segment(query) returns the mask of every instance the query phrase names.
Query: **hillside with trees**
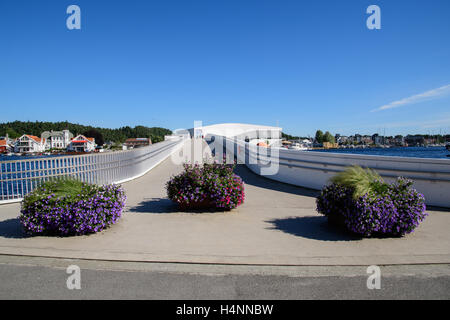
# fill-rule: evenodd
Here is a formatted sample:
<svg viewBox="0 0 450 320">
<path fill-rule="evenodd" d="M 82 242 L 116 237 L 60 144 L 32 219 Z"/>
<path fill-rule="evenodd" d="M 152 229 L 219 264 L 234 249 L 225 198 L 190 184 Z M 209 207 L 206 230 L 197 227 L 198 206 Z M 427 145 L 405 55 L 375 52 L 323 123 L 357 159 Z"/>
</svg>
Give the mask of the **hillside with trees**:
<svg viewBox="0 0 450 320">
<path fill-rule="evenodd" d="M 66 121 L 64 122 L 33 122 L 13 121 L 15 122 L 0 123 L 0 136 L 4 136 L 7 134 L 12 138 L 17 138 L 24 134 L 30 134 L 40 137 L 42 132 L 51 130 L 58 131 L 66 129 L 73 133 L 76 137 L 77 134 L 84 134 L 97 135 L 95 140 L 102 138 L 105 142 L 110 141 L 118 143 L 122 143 L 129 138 L 151 138 L 152 142 L 155 143 L 164 140 L 164 136 L 172 134 L 171 130 L 163 128 L 157 127 L 136 126 L 134 128 L 127 126 L 115 129 L 95 127 L 71 123 Z"/>
</svg>

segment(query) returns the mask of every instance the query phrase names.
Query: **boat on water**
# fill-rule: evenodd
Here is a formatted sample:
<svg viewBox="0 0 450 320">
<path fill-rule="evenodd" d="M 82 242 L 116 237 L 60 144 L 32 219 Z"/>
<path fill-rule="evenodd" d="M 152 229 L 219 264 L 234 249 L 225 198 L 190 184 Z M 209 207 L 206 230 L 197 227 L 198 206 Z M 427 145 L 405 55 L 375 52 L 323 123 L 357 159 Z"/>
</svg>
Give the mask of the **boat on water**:
<svg viewBox="0 0 450 320">
<path fill-rule="evenodd" d="M 450 142 L 445 145 L 446 149 L 450 151 Z"/>
<path fill-rule="evenodd" d="M 309 149 L 305 146 L 301 144 L 297 143 L 296 143 L 292 145 L 287 149 L 296 150 L 304 151 Z"/>
</svg>

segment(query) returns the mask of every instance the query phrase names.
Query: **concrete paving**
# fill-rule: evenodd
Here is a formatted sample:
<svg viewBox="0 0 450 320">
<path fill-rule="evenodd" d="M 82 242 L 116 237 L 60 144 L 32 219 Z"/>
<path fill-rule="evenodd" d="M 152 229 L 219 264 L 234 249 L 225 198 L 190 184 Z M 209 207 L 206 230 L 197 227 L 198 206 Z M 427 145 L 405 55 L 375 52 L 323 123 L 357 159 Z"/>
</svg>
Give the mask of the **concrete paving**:
<svg viewBox="0 0 450 320">
<path fill-rule="evenodd" d="M 164 185 L 171 175 L 181 172 L 182 168 L 167 159 L 144 176 L 124 184 L 128 199 L 122 219 L 114 226 L 98 234 L 66 238 L 40 237 L 28 237 L 22 232 L 18 219 L 20 204 L 0 205 L 0 254 L 120 261 L 173 262 L 263 265 L 372 265 L 450 263 L 450 212 L 442 209 L 428 209 L 429 216 L 414 233 L 401 238 L 379 239 L 358 239 L 329 226 L 324 218 L 315 212 L 315 191 L 276 182 L 254 174 L 244 166 L 239 166 L 236 171 L 245 181 L 246 202 L 232 212 L 214 212 L 192 213 L 180 212 L 166 197 Z"/>
</svg>

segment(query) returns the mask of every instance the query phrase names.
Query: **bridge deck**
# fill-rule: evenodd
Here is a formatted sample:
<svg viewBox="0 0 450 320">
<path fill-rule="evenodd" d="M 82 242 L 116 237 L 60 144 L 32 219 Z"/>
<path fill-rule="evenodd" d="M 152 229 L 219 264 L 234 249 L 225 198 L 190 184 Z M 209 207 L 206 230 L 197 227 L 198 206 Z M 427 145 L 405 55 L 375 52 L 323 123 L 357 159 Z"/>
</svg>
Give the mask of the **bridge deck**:
<svg viewBox="0 0 450 320">
<path fill-rule="evenodd" d="M 19 204 L 0 205 L 0 254 L 8 254 L 111 260 L 257 264 L 294 265 L 357 265 L 423 263 L 450 263 L 450 236 L 448 229 L 450 222 L 449 211 L 429 210 L 430 215 L 413 234 L 397 239 L 356 239 L 328 226 L 325 218 L 315 212 L 315 191 L 305 189 L 272 181 L 254 174 L 245 167 L 239 166 L 236 171 L 246 182 L 246 201 L 242 206 L 230 212 L 215 212 L 193 213 L 178 212 L 176 207 L 165 196 L 164 185 L 171 175 L 181 171 L 181 166 L 176 166 L 168 159 L 140 178 L 124 184 L 128 199 L 123 218 L 116 225 L 98 234 L 70 238 L 26 237 L 22 232 L 17 218 L 20 208 Z"/>
</svg>

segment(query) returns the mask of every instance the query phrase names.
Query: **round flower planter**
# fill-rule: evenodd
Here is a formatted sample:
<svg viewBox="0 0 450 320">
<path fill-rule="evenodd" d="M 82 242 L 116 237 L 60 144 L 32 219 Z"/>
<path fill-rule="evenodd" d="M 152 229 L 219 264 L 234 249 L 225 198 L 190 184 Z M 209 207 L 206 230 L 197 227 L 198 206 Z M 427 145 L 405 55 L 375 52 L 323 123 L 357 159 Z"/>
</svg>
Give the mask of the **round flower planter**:
<svg viewBox="0 0 450 320">
<path fill-rule="evenodd" d="M 387 185 L 386 189 L 383 193 L 371 194 L 367 193 L 361 196 L 355 198 L 353 195 L 353 189 L 337 184 L 332 184 L 324 187 L 316 200 L 317 207 L 317 211 L 327 217 L 329 224 L 337 226 L 350 232 L 365 237 L 398 237 L 413 232 L 425 218 L 427 216 L 424 196 L 412 188 L 412 181 L 399 177 L 395 183 Z"/>
<path fill-rule="evenodd" d="M 58 236 L 68 236 L 81 235 L 99 232 L 113 224 L 121 217 L 122 211 L 125 205 L 126 197 L 124 192 L 118 185 L 110 185 L 98 186 L 85 184 L 81 193 L 75 196 L 68 197 L 64 196 L 57 196 L 50 190 L 40 189 L 36 189 L 25 196 L 22 202 L 21 212 L 19 219 L 24 229 L 28 234 L 35 235 Z"/>
<path fill-rule="evenodd" d="M 233 172 L 234 165 L 218 164 L 220 163 L 208 164 L 206 162 L 203 166 L 184 164 L 184 172 L 172 177 L 166 184 L 167 195 L 169 199 L 176 203 L 181 211 L 213 209 L 221 211 L 228 211 L 233 209 L 242 204 L 245 198 L 244 189 L 244 184 L 241 178 Z"/>
</svg>

